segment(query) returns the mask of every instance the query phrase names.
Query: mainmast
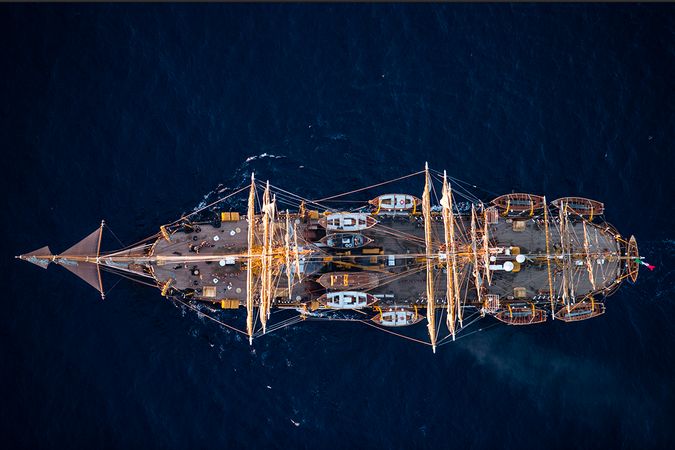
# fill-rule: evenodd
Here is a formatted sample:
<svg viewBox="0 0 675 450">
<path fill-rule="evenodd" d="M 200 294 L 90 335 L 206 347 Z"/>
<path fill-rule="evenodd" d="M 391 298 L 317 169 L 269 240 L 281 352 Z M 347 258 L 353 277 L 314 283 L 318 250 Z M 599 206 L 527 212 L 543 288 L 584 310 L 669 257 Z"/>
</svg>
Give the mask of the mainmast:
<svg viewBox="0 0 675 450">
<path fill-rule="evenodd" d="M 488 285 L 491 285 L 491 279 L 490 264 L 489 239 L 488 230 L 489 232 L 488 224 L 487 211 L 484 207 L 484 212 L 483 216 L 484 220 L 484 224 L 483 237 L 482 236 L 483 243 L 485 274 L 487 279 Z"/>
<path fill-rule="evenodd" d="M 436 348 L 436 342 L 437 338 L 435 324 L 435 307 L 434 286 L 432 256 L 431 224 L 429 172 L 427 163 L 425 166 L 425 186 L 422 198 L 422 202 L 425 234 L 426 262 L 426 283 L 427 305 L 427 312 L 428 330 L 433 351 L 435 354 Z"/>
<path fill-rule="evenodd" d="M 476 217 L 475 208 L 472 203 L 471 212 L 471 242 L 473 253 L 473 272 L 478 302 L 482 304 L 482 281 L 479 272 L 478 253 L 477 244 L 476 221 Z"/>
<path fill-rule="evenodd" d="M 292 274 L 290 260 L 290 231 L 289 212 L 287 208 L 286 213 L 286 222 L 285 245 L 285 265 L 287 278 L 288 292 L 288 299 L 291 300 L 292 296 Z"/>
<path fill-rule="evenodd" d="M 456 298 L 453 283 L 454 278 L 450 266 L 455 267 L 451 262 L 451 255 L 452 230 L 452 218 L 451 201 L 448 192 L 447 174 L 444 170 L 442 197 L 441 203 L 442 207 L 442 213 L 444 228 L 445 247 L 446 267 L 446 289 L 447 311 L 446 323 L 453 338 L 455 341 L 455 302 Z M 454 252 L 454 247 L 452 250 Z"/>
<path fill-rule="evenodd" d="M 247 333 L 249 337 L 249 343 L 252 344 L 253 328 L 253 250 L 254 238 L 255 216 L 255 184 L 254 175 L 252 172 L 250 191 L 248 201 L 248 258 L 246 282 L 246 287 L 247 329 Z"/>
<path fill-rule="evenodd" d="M 299 250 L 297 236 L 297 228 L 295 223 L 294 222 L 293 228 L 294 250 L 294 257 L 295 263 L 296 275 L 298 278 L 299 281 L 301 277 L 300 271 L 299 252 Z"/>
</svg>

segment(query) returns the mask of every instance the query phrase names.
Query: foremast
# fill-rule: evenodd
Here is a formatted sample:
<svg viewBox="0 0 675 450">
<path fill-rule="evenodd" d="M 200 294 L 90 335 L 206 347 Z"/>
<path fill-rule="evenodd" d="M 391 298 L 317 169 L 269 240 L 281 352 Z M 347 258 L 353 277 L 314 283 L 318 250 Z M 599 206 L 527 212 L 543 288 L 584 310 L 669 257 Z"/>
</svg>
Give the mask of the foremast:
<svg viewBox="0 0 675 450">
<path fill-rule="evenodd" d="M 273 295 L 272 282 L 272 258 L 273 256 L 272 245 L 274 229 L 274 202 L 270 202 L 269 180 L 265 188 L 263 196 L 263 240 L 261 260 L 262 264 L 261 279 L 261 290 L 259 308 L 259 317 L 261 322 L 263 334 L 266 332 L 266 326 L 271 307 L 271 300 Z"/>
<path fill-rule="evenodd" d="M 426 285 L 427 307 L 427 313 L 428 331 L 433 351 L 435 354 L 437 338 L 435 323 L 435 309 L 434 276 L 433 269 L 434 265 L 432 261 L 433 255 L 432 249 L 431 228 L 430 186 L 430 178 L 428 164 L 425 164 L 425 185 L 422 200 L 424 223 L 426 258 Z"/>
<path fill-rule="evenodd" d="M 444 171 L 443 178 L 442 199 L 441 199 L 445 244 L 446 276 L 446 292 L 447 310 L 446 323 L 454 341 L 456 334 L 456 320 L 455 303 L 459 300 L 455 288 L 457 279 L 455 267 L 456 265 L 456 251 L 454 241 L 454 216 L 452 210 L 452 201 L 447 180 L 446 172 Z"/>
<path fill-rule="evenodd" d="M 248 231 L 247 242 L 248 246 L 247 253 L 248 258 L 247 261 L 246 288 L 246 300 L 247 318 L 246 322 L 247 328 L 247 334 L 249 338 L 249 344 L 252 345 L 253 333 L 254 329 L 253 324 L 253 288 L 254 284 L 253 275 L 253 252 L 254 238 L 255 216 L 255 180 L 254 175 L 252 172 L 250 190 L 248 200 Z"/>
</svg>

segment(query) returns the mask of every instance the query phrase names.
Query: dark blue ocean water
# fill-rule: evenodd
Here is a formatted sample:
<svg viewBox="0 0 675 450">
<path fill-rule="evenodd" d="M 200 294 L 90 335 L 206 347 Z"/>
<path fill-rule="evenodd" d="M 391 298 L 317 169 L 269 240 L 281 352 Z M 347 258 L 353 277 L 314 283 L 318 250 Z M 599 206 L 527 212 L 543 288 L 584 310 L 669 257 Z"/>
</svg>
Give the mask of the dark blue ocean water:
<svg viewBox="0 0 675 450">
<path fill-rule="evenodd" d="M 0 5 L 0 144 L 3 152 L 2 231 L 0 341 L 0 423 L 3 448 L 366 448 L 665 448 L 674 444 L 675 397 L 674 368 L 675 221 L 673 211 L 673 144 L 675 136 L 675 8 L 671 5 L 74 5 Z M 234 335 L 176 307 L 149 288 L 121 281 L 102 303 L 91 288 L 58 267 L 44 272 L 11 257 L 46 244 L 60 252 L 97 227 L 103 217 L 126 244 L 136 241 L 189 210 L 217 185 L 240 186 L 252 169 L 275 184 L 313 199 L 420 170 L 424 162 L 492 192 L 526 191 L 555 197 L 578 194 L 605 201 L 608 219 L 625 235 L 636 234 L 642 253 L 658 268 L 610 297 L 604 317 L 572 326 L 557 322 L 525 329 L 496 326 L 464 338 L 433 355 L 428 349 L 354 324 L 305 323 L 258 340 L 252 348 Z M 107 234 L 104 249 L 119 245 Z M 409 192 L 419 194 L 422 187 L 410 182 Z M 266 153 L 283 157 L 245 159 Z"/>
</svg>

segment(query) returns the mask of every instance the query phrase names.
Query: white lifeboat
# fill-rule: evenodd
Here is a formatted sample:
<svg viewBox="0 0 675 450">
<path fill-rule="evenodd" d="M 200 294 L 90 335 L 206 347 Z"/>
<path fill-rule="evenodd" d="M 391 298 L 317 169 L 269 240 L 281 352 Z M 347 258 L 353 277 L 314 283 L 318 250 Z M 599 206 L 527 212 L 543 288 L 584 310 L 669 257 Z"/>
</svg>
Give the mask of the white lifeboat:
<svg viewBox="0 0 675 450">
<path fill-rule="evenodd" d="M 358 231 L 367 229 L 377 224 L 377 220 L 367 213 L 334 213 L 322 218 L 317 223 L 328 230 L 351 231 Z"/>
<path fill-rule="evenodd" d="M 317 300 L 322 304 L 331 309 L 360 309 L 371 305 L 378 300 L 370 294 L 364 292 L 348 291 L 341 291 L 339 292 L 332 292 L 323 295 Z"/>
<path fill-rule="evenodd" d="M 387 327 L 399 327 L 412 325 L 417 323 L 424 318 L 422 315 L 418 314 L 417 310 L 413 311 L 402 308 L 393 308 L 386 311 L 380 310 L 380 314 L 372 318 L 371 320 L 379 325 Z"/>
<path fill-rule="evenodd" d="M 378 211 L 406 211 L 415 209 L 421 205 L 421 200 L 414 196 L 407 194 L 399 194 L 394 193 L 388 194 L 381 195 L 369 201 L 369 203 L 378 209 Z"/>
</svg>

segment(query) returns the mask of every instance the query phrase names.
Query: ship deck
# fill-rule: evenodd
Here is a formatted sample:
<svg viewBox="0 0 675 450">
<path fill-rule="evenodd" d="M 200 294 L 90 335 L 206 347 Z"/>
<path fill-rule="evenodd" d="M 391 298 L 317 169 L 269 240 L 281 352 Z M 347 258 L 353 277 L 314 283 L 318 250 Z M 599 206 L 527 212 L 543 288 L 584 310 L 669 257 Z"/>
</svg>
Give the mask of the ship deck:
<svg viewBox="0 0 675 450">
<path fill-rule="evenodd" d="M 366 290 L 378 298 L 380 304 L 406 306 L 426 304 L 426 263 L 423 219 L 418 215 L 378 216 L 378 224 L 361 233 L 374 240 L 363 248 L 346 251 L 326 248 L 317 242 L 327 234 L 315 218 L 302 220 L 295 216 L 301 253 L 302 281 L 298 282 L 298 274 L 293 273 L 293 289 L 289 299 L 284 257 L 280 249 L 275 257 L 277 278 L 274 305 L 300 307 L 328 291 L 315 280 L 323 273 L 368 271 L 378 276 L 378 284 Z M 194 231 L 178 230 L 169 239 L 159 238 L 151 251 L 156 261 L 151 265 L 154 276 L 161 285 L 170 281 L 171 287 L 200 300 L 215 302 L 227 300 L 229 305 L 246 304 L 247 243 L 248 221 L 243 219 L 219 224 L 199 224 Z M 502 302 L 548 301 L 549 285 L 546 258 L 546 233 L 541 218 L 528 219 L 515 226 L 513 221 L 499 217 L 497 223 L 489 225 L 488 236 L 495 260 L 490 263 L 496 269 L 491 271 L 491 284 L 483 283 L 482 294 L 498 295 Z M 588 259 L 576 256 L 585 252 L 583 223 L 570 223 L 569 262 L 565 265 L 562 258 L 560 233 L 553 220 L 549 233 L 549 251 L 551 255 L 551 272 L 554 295 L 559 298 L 563 283 L 563 266 L 571 267 L 570 273 L 566 273 L 577 298 L 610 287 L 621 274 L 620 247 L 612 234 L 598 226 L 587 226 Z M 473 253 L 469 238 L 470 220 L 458 215 L 457 264 L 461 295 L 468 304 L 477 303 L 478 297 L 473 277 Z M 443 224 L 438 215 L 434 215 L 432 226 L 433 245 L 435 257 L 434 281 L 436 304 L 444 308 L 447 270 L 444 260 L 444 241 Z M 255 225 L 256 249 L 260 253 L 262 227 Z M 260 278 L 259 264 L 251 263 L 254 279 Z M 515 266 L 512 271 L 502 270 L 507 260 Z M 525 256 L 525 261 L 520 265 L 516 260 L 517 253 Z M 595 288 L 591 284 L 588 268 L 590 262 Z M 285 224 L 280 222 L 277 228 L 281 234 Z M 479 230 L 477 240 L 479 247 L 482 234 Z"/>
</svg>

